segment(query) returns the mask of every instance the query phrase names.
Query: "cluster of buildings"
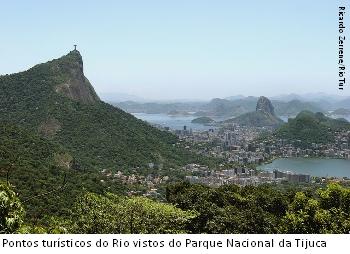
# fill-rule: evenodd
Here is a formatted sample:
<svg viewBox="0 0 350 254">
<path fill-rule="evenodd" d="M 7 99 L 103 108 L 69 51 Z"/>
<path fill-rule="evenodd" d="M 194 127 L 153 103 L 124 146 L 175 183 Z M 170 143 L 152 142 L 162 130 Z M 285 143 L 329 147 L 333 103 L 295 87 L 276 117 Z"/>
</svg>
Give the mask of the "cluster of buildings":
<svg viewBox="0 0 350 254">
<path fill-rule="evenodd" d="M 157 186 L 160 184 L 165 183 L 169 180 L 169 176 L 161 176 L 157 175 L 149 174 L 145 176 L 143 175 L 135 174 L 127 175 L 120 171 L 114 173 L 110 170 L 104 169 L 99 172 L 108 180 L 115 181 L 119 181 L 126 185 L 130 186 L 133 185 L 137 185 L 144 186 L 144 187 L 146 191 L 143 191 L 143 196 L 151 196 L 156 197 L 160 195 L 158 191 Z M 129 191 L 128 194 L 131 195 L 136 194 L 140 194 L 136 191 Z M 101 182 L 102 182 L 106 181 L 102 179 Z"/>
<path fill-rule="evenodd" d="M 333 158 L 350 159 L 350 131 L 337 132 L 335 142 L 327 144 L 321 144 L 313 143 L 310 147 L 302 148 L 298 143 L 300 140 L 289 141 L 284 139 L 268 138 L 262 140 L 257 139 L 262 133 L 271 131 L 263 127 L 243 127 L 232 124 L 231 126 L 219 129 L 201 132 L 182 133 L 179 137 L 184 141 L 195 146 L 198 152 L 204 155 L 212 156 L 220 158 L 224 158 L 228 162 L 235 162 L 243 164 L 251 163 L 258 164 L 276 157 L 322 157 Z"/>
<path fill-rule="evenodd" d="M 250 185 L 257 185 L 265 183 L 279 183 L 283 181 L 287 181 L 293 183 L 307 183 L 311 181 L 311 176 L 304 174 L 298 174 L 291 172 L 287 172 L 276 170 L 272 172 L 268 171 L 262 171 L 251 169 L 244 167 L 237 167 L 229 169 L 215 171 L 211 171 L 205 166 L 194 164 L 190 164 L 184 167 L 184 169 L 192 173 L 184 178 L 191 183 L 203 184 L 209 186 L 216 187 L 227 184 L 234 184 L 243 186 Z"/>
<path fill-rule="evenodd" d="M 302 183 L 300 182 L 308 183 L 312 180 L 311 179 L 310 175 L 306 174 L 300 174 L 288 171 L 284 171 L 274 170 L 273 172 L 275 180 L 276 179 L 280 179 L 285 180 L 289 182 L 296 183 Z"/>
<path fill-rule="evenodd" d="M 345 131 L 337 133 L 334 143 L 322 144 L 312 143 L 309 147 L 305 148 L 301 148 L 298 144 L 301 140 L 296 140 L 292 142 L 284 139 L 266 140 L 260 143 L 255 142 L 250 145 L 255 148 L 264 147 L 266 153 L 272 156 L 285 157 L 322 157 L 331 158 L 350 159 L 350 131 Z"/>
<path fill-rule="evenodd" d="M 197 132 L 193 132 L 188 135 L 179 135 L 179 138 L 194 147 L 197 153 L 208 156 L 211 156 L 224 159 L 228 162 L 236 162 L 242 164 L 259 164 L 269 159 L 272 156 L 266 151 L 264 143 L 259 147 L 255 147 L 253 142 L 262 132 L 267 131 L 265 128 L 251 127 L 243 127 L 236 125 L 232 125 L 228 128 L 222 129 L 212 129 L 207 131 Z"/>
<path fill-rule="evenodd" d="M 270 132 L 270 129 L 254 127 L 243 127 L 233 124 L 220 129 L 198 132 L 193 132 L 189 134 L 181 133 L 179 138 L 190 144 L 190 147 L 195 147 L 197 153 L 204 155 L 222 158 L 227 165 L 234 164 L 238 166 L 229 170 L 212 171 L 202 166 L 193 164 L 187 165 L 184 169 L 192 173 L 185 178 L 192 183 L 199 183 L 212 186 L 219 186 L 225 184 L 237 184 L 242 185 L 268 183 L 286 181 L 294 183 L 307 183 L 311 181 L 310 175 L 304 174 L 298 174 L 291 172 L 284 172 L 277 168 L 272 172 L 252 170 L 246 169 L 247 164 L 253 164 L 257 165 L 279 157 L 320 157 L 350 159 L 350 131 L 337 132 L 336 141 L 329 144 L 321 144 L 313 143 L 309 148 L 302 148 L 298 144 L 298 139 L 291 142 L 287 140 L 272 138 L 259 139 L 262 133 Z"/>
<path fill-rule="evenodd" d="M 175 134 L 179 136 L 185 136 L 183 137 L 190 136 L 194 133 L 193 132 L 191 128 L 189 130 L 188 127 L 186 125 L 182 127 L 184 128 L 180 130 L 175 130 Z"/>
</svg>

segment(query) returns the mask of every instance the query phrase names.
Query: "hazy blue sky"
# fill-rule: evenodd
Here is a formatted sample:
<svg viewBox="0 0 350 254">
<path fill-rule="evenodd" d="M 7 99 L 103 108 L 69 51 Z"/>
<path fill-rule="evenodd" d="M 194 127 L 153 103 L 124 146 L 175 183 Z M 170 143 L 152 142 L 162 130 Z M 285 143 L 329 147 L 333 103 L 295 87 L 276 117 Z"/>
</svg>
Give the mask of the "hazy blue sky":
<svg viewBox="0 0 350 254">
<path fill-rule="evenodd" d="M 76 1 L 21 1 L 17 0 L 1 1 L 0 14 L 0 74 L 11 73 L 24 70 L 39 62 L 45 62 L 69 52 L 75 43 L 83 56 L 86 74 L 98 93 L 114 92 L 131 94 L 146 98 L 157 99 L 193 98 L 204 99 L 240 94 L 249 95 L 271 95 L 287 93 L 325 92 L 335 94 L 340 94 L 337 89 L 337 65 L 338 7 L 340 0 L 265 0 L 245 1 L 223 0 L 172 0 Z M 342 94 L 350 95 L 350 85 Z"/>
</svg>

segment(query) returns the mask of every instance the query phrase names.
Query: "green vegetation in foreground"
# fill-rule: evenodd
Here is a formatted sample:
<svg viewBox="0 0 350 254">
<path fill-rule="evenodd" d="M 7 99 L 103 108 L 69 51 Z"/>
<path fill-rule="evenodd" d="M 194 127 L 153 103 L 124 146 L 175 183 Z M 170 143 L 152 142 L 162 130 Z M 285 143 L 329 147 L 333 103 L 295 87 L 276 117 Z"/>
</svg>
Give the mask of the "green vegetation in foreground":
<svg viewBox="0 0 350 254">
<path fill-rule="evenodd" d="M 312 143 L 323 144 L 334 142 L 336 132 L 343 130 L 350 130 L 350 124 L 347 122 L 342 120 L 334 119 L 327 117 L 322 113 L 314 113 L 307 111 L 303 111 L 298 114 L 295 119 L 289 119 L 287 123 L 282 126 L 277 130 L 275 134 L 277 138 L 281 138 L 289 140 L 299 140 L 299 146 L 306 147 L 310 146 Z"/>
<path fill-rule="evenodd" d="M 11 187 L 6 184 L 0 182 L 0 234 L 9 233 L 13 233 L 17 231 L 23 223 L 24 215 L 24 210 L 21 204 L 19 199 L 14 192 Z"/>
<path fill-rule="evenodd" d="M 0 182 L 0 232 L 5 233 L 143 233 L 284 233 L 348 233 L 350 229 L 350 188 L 335 184 L 330 184 L 325 188 L 315 188 L 299 189 L 292 187 L 286 191 L 270 185 L 240 187 L 233 185 L 222 186 L 216 189 L 199 185 L 193 185 L 186 183 L 180 183 L 168 187 L 167 194 L 168 203 L 162 203 L 141 197 L 124 197 L 109 193 L 102 195 L 83 193 L 77 197 L 67 217 L 48 217 L 39 224 L 23 223 L 24 217 L 24 212 L 19 200 L 8 185 Z"/>
<path fill-rule="evenodd" d="M 209 117 L 198 117 L 200 118 L 196 118 L 191 121 L 192 123 L 205 124 L 209 124 L 215 122 L 214 120 Z"/>
<path fill-rule="evenodd" d="M 227 185 L 216 189 L 204 186 L 183 183 L 168 187 L 167 196 L 167 200 L 183 210 L 196 211 L 199 215 L 191 221 L 189 230 L 193 233 L 307 233 L 347 233 L 350 228 L 350 189 L 336 184 L 331 184 L 324 188 L 298 188 L 292 186 L 286 190 L 282 190 L 277 186 L 268 185 L 240 187 L 233 185 Z"/>
</svg>

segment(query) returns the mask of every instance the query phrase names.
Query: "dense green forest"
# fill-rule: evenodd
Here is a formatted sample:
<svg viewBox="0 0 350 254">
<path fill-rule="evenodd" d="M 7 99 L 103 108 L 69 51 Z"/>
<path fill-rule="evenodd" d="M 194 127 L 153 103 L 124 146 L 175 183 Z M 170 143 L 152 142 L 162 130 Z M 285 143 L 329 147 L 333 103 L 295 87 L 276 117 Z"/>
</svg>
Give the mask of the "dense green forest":
<svg viewBox="0 0 350 254">
<path fill-rule="evenodd" d="M 185 183 L 169 186 L 167 193 L 167 201 L 186 211 L 193 210 L 197 212 L 198 216 L 193 219 L 189 229 L 193 233 L 345 233 L 349 232 L 350 226 L 350 189 L 336 184 L 331 184 L 324 188 L 307 187 L 303 188 L 292 186 L 286 189 L 282 189 L 278 186 L 267 185 L 239 187 L 234 185 L 227 185 L 216 189 L 198 185 L 193 185 Z"/>
<path fill-rule="evenodd" d="M 147 233 L 279 233 L 348 233 L 350 229 L 350 188 L 335 184 L 331 184 L 323 188 L 290 189 L 282 190 L 276 186 L 268 185 L 241 187 L 229 185 L 218 188 L 211 188 L 200 185 L 193 185 L 186 183 L 179 183 L 168 187 L 167 194 L 167 203 L 162 203 L 141 197 L 127 197 L 108 193 L 100 195 L 87 192 L 83 193 L 76 198 L 73 205 L 67 212 L 67 216 L 49 216 L 43 219 L 40 224 L 26 221 L 24 217 L 24 210 L 18 198 L 10 186 L 5 183 L 0 183 L 0 233 Z"/>
<path fill-rule="evenodd" d="M 73 201 L 84 189 L 96 193 L 103 193 L 105 188 L 112 192 L 119 193 L 123 193 L 124 187 L 119 183 L 112 184 L 107 182 L 102 186 L 100 180 L 104 178 L 98 172 L 73 169 L 75 162 L 67 151 L 59 145 L 22 128 L 9 124 L 4 124 L 0 126 L 0 180 L 7 181 L 13 185 L 14 190 L 18 193 L 21 200 L 27 211 L 27 217 L 33 220 L 37 220 L 48 214 L 56 214 L 60 215 L 64 214 L 67 208 L 71 206 Z M 59 188 L 64 184 L 64 189 L 54 194 L 54 200 L 52 195 L 41 195 Z M 40 198 L 32 198 L 38 196 L 39 194 Z"/>
</svg>

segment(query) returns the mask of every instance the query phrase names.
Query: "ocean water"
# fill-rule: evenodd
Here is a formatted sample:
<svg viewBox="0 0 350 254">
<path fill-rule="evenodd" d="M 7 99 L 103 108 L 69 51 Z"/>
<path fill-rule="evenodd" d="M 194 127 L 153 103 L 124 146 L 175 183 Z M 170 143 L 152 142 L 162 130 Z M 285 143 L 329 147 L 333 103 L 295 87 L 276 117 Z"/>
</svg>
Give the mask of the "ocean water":
<svg viewBox="0 0 350 254">
<path fill-rule="evenodd" d="M 191 130 L 196 131 L 203 131 L 211 129 L 216 128 L 215 126 L 209 126 L 201 124 L 192 123 L 190 122 L 194 119 L 198 117 L 190 115 L 188 116 L 172 116 L 165 114 L 158 114 L 136 113 L 132 113 L 135 117 L 145 121 L 151 124 L 155 124 L 160 125 L 164 127 L 168 127 L 174 130 L 183 130 L 184 126 L 186 126 L 187 130 L 193 129 Z"/>
</svg>

